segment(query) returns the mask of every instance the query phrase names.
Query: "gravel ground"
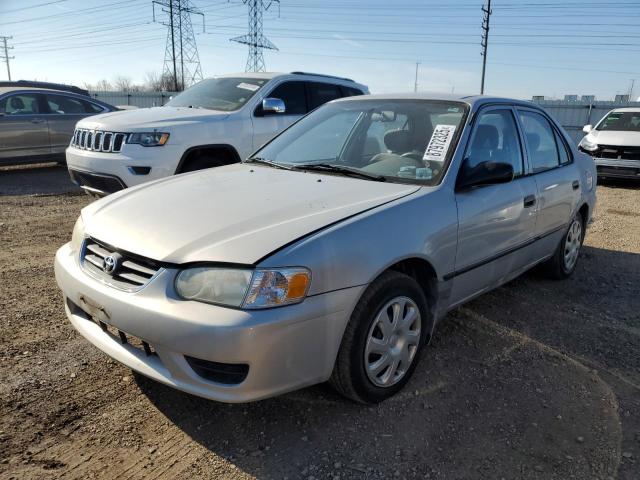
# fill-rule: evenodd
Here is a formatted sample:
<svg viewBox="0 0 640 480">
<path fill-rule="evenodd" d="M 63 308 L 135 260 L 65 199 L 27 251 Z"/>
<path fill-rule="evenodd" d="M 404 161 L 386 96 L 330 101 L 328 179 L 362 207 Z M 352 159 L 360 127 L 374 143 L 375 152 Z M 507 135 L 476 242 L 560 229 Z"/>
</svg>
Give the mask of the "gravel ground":
<svg viewBox="0 0 640 480">
<path fill-rule="evenodd" d="M 575 276 L 563 282 L 549 281 L 532 272 L 452 312 L 440 326 L 405 392 L 379 406 L 365 407 L 345 401 L 324 385 L 248 405 L 225 405 L 193 397 L 155 383 L 115 363 L 79 336 L 66 320 L 51 261 L 58 246 L 67 241 L 78 212 L 91 199 L 78 193 L 52 194 L 52 183 L 66 191 L 59 167 L 0 175 L 0 206 L 0 477 L 27 479 L 70 478 L 307 478 L 373 478 L 640 479 L 640 188 L 627 184 L 600 186 L 597 219 L 590 228 Z M 29 179 L 24 189 L 15 183 L 23 174 Z"/>
</svg>

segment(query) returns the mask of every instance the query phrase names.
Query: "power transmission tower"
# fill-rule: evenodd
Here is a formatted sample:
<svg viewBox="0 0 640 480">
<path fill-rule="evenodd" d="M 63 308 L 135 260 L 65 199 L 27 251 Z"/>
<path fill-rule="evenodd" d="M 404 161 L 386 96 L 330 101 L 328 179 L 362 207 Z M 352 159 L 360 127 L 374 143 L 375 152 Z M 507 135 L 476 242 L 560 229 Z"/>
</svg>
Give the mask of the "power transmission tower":
<svg viewBox="0 0 640 480">
<path fill-rule="evenodd" d="M 262 49 L 278 50 L 278 48 L 262 34 L 263 26 L 263 12 L 268 10 L 273 3 L 277 3 L 279 9 L 279 0 L 272 0 L 267 2 L 264 0 L 242 0 L 248 7 L 248 34 L 232 38 L 231 40 L 249 46 L 249 53 L 246 66 L 245 71 L 261 72 L 265 71 L 265 65 Z"/>
<path fill-rule="evenodd" d="M 8 55 L 8 51 L 14 48 L 8 46 L 7 42 L 13 38 L 10 36 L 0 36 L 0 39 L 3 43 L 3 47 L 4 55 L 0 54 L 0 60 L 4 60 L 6 64 L 8 80 L 11 81 L 10 60 L 16 58 Z"/>
<path fill-rule="evenodd" d="M 159 6 L 163 12 L 168 14 L 168 22 L 160 22 L 168 27 L 163 73 L 163 78 L 170 79 L 175 91 L 180 91 L 202 79 L 203 77 L 199 56 L 191 19 L 191 15 L 198 15 L 202 17 L 204 33 L 204 14 L 191 4 L 190 0 L 152 0 L 154 13 L 153 18 L 156 22 L 155 5 Z"/>
<path fill-rule="evenodd" d="M 481 85 L 481 89 L 480 93 L 484 94 L 486 63 L 488 46 L 490 25 L 490 17 L 492 13 L 491 6 L 491 0 L 487 0 L 487 4 L 486 9 L 483 5 L 482 9 L 483 13 L 483 19 L 482 30 L 483 30 L 481 43 L 482 49 L 481 55 L 483 58 L 482 70 Z"/>
</svg>

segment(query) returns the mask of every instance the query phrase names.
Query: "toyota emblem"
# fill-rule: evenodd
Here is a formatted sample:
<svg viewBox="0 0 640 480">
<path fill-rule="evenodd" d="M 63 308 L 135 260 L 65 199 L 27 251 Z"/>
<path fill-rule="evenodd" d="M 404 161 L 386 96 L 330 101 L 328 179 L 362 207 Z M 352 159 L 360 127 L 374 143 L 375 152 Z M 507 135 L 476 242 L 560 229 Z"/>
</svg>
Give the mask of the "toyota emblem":
<svg viewBox="0 0 640 480">
<path fill-rule="evenodd" d="M 118 264 L 118 259 L 115 255 L 105 256 L 103 263 L 103 271 L 109 275 L 113 275 L 115 272 L 117 268 Z"/>
</svg>

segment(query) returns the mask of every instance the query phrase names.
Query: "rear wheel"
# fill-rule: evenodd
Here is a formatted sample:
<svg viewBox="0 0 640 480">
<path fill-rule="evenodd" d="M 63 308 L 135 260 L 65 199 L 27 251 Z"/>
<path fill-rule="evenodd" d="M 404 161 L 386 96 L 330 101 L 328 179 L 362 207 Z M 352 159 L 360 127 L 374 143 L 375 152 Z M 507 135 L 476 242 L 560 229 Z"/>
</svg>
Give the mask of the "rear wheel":
<svg viewBox="0 0 640 480">
<path fill-rule="evenodd" d="M 421 349 L 425 342 L 427 327 L 430 323 L 426 297 L 417 282 L 412 278 L 402 273 L 390 271 L 383 274 L 369 286 L 356 307 L 346 328 L 330 382 L 340 393 L 353 400 L 364 403 L 377 403 L 397 393 L 409 380 L 417 364 Z"/>
<path fill-rule="evenodd" d="M 559 279 L 563 279 L 568 277 L 572 274 L 576 267 L 585 232 L 582 215 L 578 211 L 572 220 L 567 231 L 561 240 L 554 255 L 544 264 L 547 274 L 552 278 Z"/>
</svg>

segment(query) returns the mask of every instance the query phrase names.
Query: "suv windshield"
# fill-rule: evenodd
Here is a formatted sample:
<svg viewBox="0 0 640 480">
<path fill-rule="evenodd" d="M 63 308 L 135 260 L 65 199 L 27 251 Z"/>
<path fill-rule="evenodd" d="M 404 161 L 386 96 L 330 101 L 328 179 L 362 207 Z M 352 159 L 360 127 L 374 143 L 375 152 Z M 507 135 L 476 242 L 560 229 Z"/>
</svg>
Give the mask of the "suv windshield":
<svg viewBox="0 0 640 480">
<path fill-rule="evenodd" d="M 267 83 L 268 79 L 246 78 L 238 77 L 236 78 L 213 78 L 204 80 L 191 87 L 178 95 L 167 103 L 166 106 L 181 107 L 202 108 L 215 110 L 228 111 L 236 110 L 242 107 L 263 85 Z"/>
<path fill-rule="evenodd" d="M 339 102 L 325 105 L 293 125 L 256 153 L 255 157 L 280 165 L 335 174 L 348 174 L 347 169 L 365 174 L 370 177 L 392 181 L 433 185 L 438 184 L 446 169 L 450 157 L 456 146 L 468 108 L 466 104 L 448 101 L 422 100 L 364 100 Z M 317 168 L 321 163 L 322 169 Z"/>
<path fill-rule="evenodd" d="M 640 132 L 640 111 L 638 112 L 612 112 L 597 126 L 596 130 L 619 131 L 631 131 Z"/>
</svg>

